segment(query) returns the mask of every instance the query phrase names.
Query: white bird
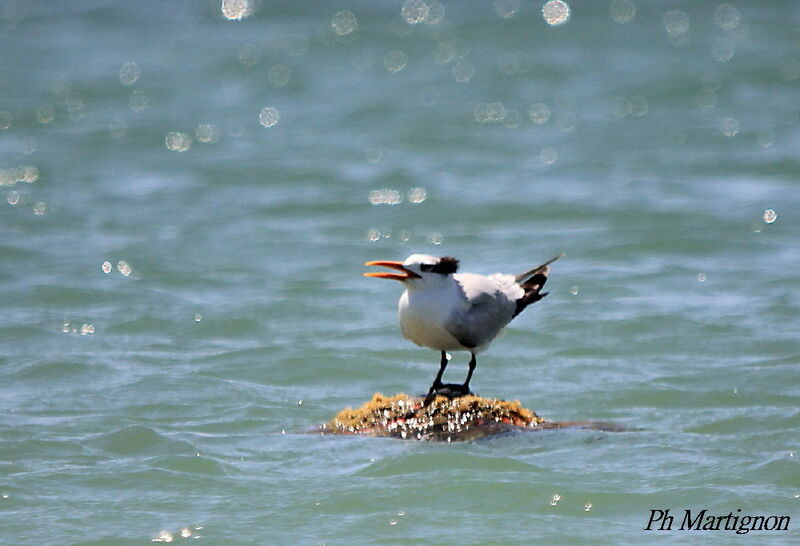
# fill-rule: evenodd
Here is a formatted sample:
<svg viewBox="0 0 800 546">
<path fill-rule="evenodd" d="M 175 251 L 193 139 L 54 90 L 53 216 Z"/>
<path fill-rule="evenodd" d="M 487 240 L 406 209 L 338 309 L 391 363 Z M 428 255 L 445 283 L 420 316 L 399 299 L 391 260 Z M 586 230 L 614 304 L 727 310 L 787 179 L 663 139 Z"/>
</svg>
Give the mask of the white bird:
<svg viewBox="0 0 800 546">
<path fill-rule="evenodd" d="M 549 265 L 563 255 L 559 255 L 538 266 L 516 276 L 498 273 L 487 276 L 470 273 L 458 273 L 459 261 L 452 257 L 438 257 L 422 254 L 413 254 L 404 261 L 367 261 L 366 266 L 381 266 L 395 269 L 400 273 L 378 272 L 364 273 L 364 276 L 402 281 L 405 287 L 398 304 L 401 329 L 403 336 L 418 345 L 441 351 L 440 369 L 429 391 L 426 404 L 441 390 L 443 394 L 465 395 L 470 393 L 469 386 L 476 364 L 476 354 L 485 350 L 506 325 L 529 305 L 543 298 L 547 293 L 541 292 L 550 272 Z M 443 384 L 442 377 L 448 362 L 447 351 L 470 351 L 469 372 L 463 385 Z"/>
</svg>

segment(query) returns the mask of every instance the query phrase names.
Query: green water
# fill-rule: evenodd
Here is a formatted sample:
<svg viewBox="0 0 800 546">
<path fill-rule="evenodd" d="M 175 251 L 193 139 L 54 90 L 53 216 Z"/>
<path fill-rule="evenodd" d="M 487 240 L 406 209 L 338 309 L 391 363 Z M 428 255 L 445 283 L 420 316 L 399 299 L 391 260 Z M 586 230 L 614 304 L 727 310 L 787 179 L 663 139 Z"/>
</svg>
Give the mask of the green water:
<svg viewBox="0 0 800 546">
<path fill-rule="evenodd" d="M 800 9 L 792 2 L 569 1 L 570 18 L 560 26 L 546 23 L 541 1 L 429 2 L 256 2 L 251 14 L 236 22 L 236 2 L 3 2 L 0 11 L 0 191 L 0 541 L 4 544 L 144 544 L 188 534 L 208 544 L 476 544 L 798 541 L 800 525 L 800 226 Z M 518 273 L 562 251 L 567 255 L 553 266 L 548 297 L 522 314 L 480 359 L 471 387 L 484 396 L 518 400 L 547 419 L 609 421 L 629 428 L 624 434 L 566 429 L 449 445 L 307 434 L 345 406 L 358 405 L 375 393 L 424 393 L 438 368 L 438 354 L 401 339 L 395 312 L 400 285 L 361 277 L 367 259 L 401 259 L 414 252 L 457 256 L 465 271 Z M 789 532 L 678 531 L 643 531 L 651 509 L 792 516 Z M 462 381 L 468 355 L 456 352 L 445 380 Z"/>
</svg>

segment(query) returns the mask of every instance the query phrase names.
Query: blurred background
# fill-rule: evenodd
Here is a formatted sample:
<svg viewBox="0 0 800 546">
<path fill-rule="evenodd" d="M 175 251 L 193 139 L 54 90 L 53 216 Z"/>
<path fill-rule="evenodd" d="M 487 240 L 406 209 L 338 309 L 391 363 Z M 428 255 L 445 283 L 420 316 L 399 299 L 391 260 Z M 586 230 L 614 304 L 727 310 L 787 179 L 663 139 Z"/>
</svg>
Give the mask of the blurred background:
<svg viewBox="0 0 800 546">
<path fill-rule="evenodd" d="M 0 542 L 134 544 L 204 538 L 213 543 L 641 542 L 650 508 L 797 515 L 800 504 L 800 380 L 800 279 L 800 7 L 795 2 L 693 2 L 676 0 L 294 1 L 255 0 L 30 2 L 7 0 L 0 4 L 0 400 Z M 634 429 L 623 434 L 556 430 L 455 446 L 306 434 L 347 405 L 359 405 L 375 392 L 422 394 L 437 372 L 438 354 L 402 339 L 395 314 L 400 285 L 361 277 L 366 259 L 402 259 L 415 252 L 458 256 L 465 271 L 518 273 L 562 251 L 548 284 L 551 295 L 519 317 L 481 359 L 471 386 L 480 395 L 517 400 L 549 420 L 607 420 Z M 455 353 L 445 380 L 462 382 L 468 355 Z M 704 534 L 707 539 L 730 540 L 725 532 Z"/>
</svg>

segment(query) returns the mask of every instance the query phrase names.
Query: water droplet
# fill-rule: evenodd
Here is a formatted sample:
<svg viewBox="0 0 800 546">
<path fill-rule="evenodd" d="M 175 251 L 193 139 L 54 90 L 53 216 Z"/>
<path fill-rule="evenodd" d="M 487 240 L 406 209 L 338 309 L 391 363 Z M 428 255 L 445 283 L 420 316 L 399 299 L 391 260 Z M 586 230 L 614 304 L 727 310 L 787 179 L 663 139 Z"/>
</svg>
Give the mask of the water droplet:
<svg viewBox="0 0 800 546">
<path fill-rule="evenodd" d="M 36 203 L 33 207 L 33 213 L 38 216 L 44 215 L 46 212 L 47 208 L 47 204 L 41 201 Z"/>
<path fill-rule="evenodd" d="M 192 531 L 188 528 L 182 528 L 180 532 L 180 536 L 183 538 L 188 538 L 192 536 Z"/>
<path fill-rule="evenodd" d="M 18 204 L 20 201 L 20 196 L 19 192 L 15 191 L 10 191 L 7 196 L 7 200 L 8 204 L 13 206 Z"/>
<path fill-rule="evenodd" d="M 584 510 L 587 512 L 591 510 L 593 505 L 591 504 L 593 503 L 586 503 L 584 506 Z"/>
<path fill-rule="evenodd" d="M 401 15 L 408 24 L 417 24 L 424 21 L 428 15 L 429 9 L 429 5 L 423 0 L 406 0 L 402 6 L 401 11 Z"/>
<path fill-rule="evenodd" d="M 297 403 L 298 406 L 302 406 L 303 402 L 302 398 L 301 400 L 300 398 Z"/>
<path fill-rule="evenodd" d="M 124 260 L 120 260 L 117 264 L 117 270 L 123 275 L 127 277 L 131 274 L 132 270 L 131 266 L 125 261 Z"/>
<path fill-rule="evenodd" d="M 63 324 L 62 331 L 64 333 L 69 333 L 71 329 L 71 327 L 69 321 L 65 321 Z"/>
<path fill-rule="evenodd" d="M 727 137 L 733 137 L 737 135 L 741 126 L 736 118 L 726 117 L 721 120 L 720 125 L 720 129 L 723 135 Z"/>
<path fill-rule="evenodd" d="M 765 210 L 762 217 L 764 222 L 768 224 L 772 224 L 773 223 L 777 220 L 777 216 L 778 216 L 776 211 L 772 209 L 769 209 Z"/>
<path fill-rule="evenodd" d="M 631 0 L 613 0 L 610 6 L 610 10 L 612 18 L 615 22 L 624 24 L 630 22 L 634 17 L 636 13 L 636 7 Z"/>
<path fill-rule="evenodd" d="M 95 331 L 95 327 L 91 324 L 85 323 L 81 326 L 80 330 L 80 334 L 84 336 L 88 334 L 93 334 Z"/>
<path fill-rule="evenodd" d="M 443 243 L 443 236 L 441 233 L 435 232 L 430 235 L 430 242 L 435 245 L 439 245 Z"/>
<path fill-rule="evenodd" d="M 135 83 L 141 77 L 141 71 L 138 65 L 134 62 L 126 62 L 121 66 L 119 73 L 119 78 L 122 85 L 129 86 Z"/>
<path fill-rule="evenodd" d="M 579 293 L 579 289 L 577 285 L 573 285 L 570 289 L 570 293 L 573 295 L 577 295 Z"/>
<path fill-rule="evenodd" d="M 381 238 L 381 234 L 379 230 L 375 228 L 372 228 L 367 231 L 366 237 L 368 241 L 374 242 L 377 241 Z"/>
<path fill-rule="evenodd" d="M 570 9 L 567 3 L 562 0 L 549 0 L 542 8 L 542 13 L 545 20 L 549 25 L 556 26 L 566 23 L 570 17 Z"/>
<path fill-rule="evenodd" d="M 551 115 L 551 110 L 546 104 L 542 103 L 536 103 L 531 106 L 528 111 L 529 117 L 532 122 L 536 124 L 544 124 L 550 119 Z"/>
<path fill-rule="evenodd" d="M 388 523 L 392 526 L 394 526 L 398 524 L 398 521 L 396 520 L 392 520 Z"/>
<path fill-rule="evenodd" d="M 270 128 L 275 126 L 278 122 L 280 117 L 279 112 L 276 108 L 272 107 L 265 107 L 260 111 L 259 116 L 259 123 L 266 128 Z"/>
<path fill-rule="evenodd" d="M 112 265 L 109 261 L 104 261 L 101 267 L 103 273 L 108 274 L 112 271 L 113 266 Z"/>
<path fill-rule="evenodd" d="M 496 14 L 501 17 L 506 19 L 514 17 L 520 9 L 521 4 L 520 0 L 494 0 L 494 9 Z"/>
<path fill-rule="evenodd" d="M 707 278 L 707 274 L 705 272 L 701 272 L 697 274 L 697 279 L 699 283 L 703 283 L 705 282 Z"/>
<path fill-rule="evenodd" d="M 185 152 L 191 148 L 192 140 L 189 134 L 183 132 L 171 131 L 165 137 L 165 144 L 167 148 L 172 151 Z"/>
<path fill-rule="evenodd" d="M 347 11 L 341 11 L 336 13 L 332 19 L 331 25 L 334 32 L 338 35 L 343 36 L 353 33 L 358 27 L 358 23 L 354 13 Z"/>
<path fill-rule="evenodd" d="M 224 17 L 229 20 L 241 20 L 251 15 L 253 11 L 253 3 L 249 0 L 222 0 L 221 5 L 221 12 Z"/>
<path fill-rule="evenodd" d="M 202 316 L 200 313 L 196 313 L 194 316 L 194 320 L 197 322 L 199 322 L 202 320 Z"/>
<path fill-rule="evenodd" d="M 558 494 L 554 494 L 551 499 L 550 501 L 550 505 L 552 506 L 556 506 L 559 501 L 561 500 L 561 496 Z"/>
<path fill-rule="evenodd" d="M 406 67 L 408 60 L 407 54 L 400 50 L 394 50 L 389 52 L 388 52 L 384 58 L 383 64 L 388 71 L 394 73 L 401 71 Z"/>
</svg>

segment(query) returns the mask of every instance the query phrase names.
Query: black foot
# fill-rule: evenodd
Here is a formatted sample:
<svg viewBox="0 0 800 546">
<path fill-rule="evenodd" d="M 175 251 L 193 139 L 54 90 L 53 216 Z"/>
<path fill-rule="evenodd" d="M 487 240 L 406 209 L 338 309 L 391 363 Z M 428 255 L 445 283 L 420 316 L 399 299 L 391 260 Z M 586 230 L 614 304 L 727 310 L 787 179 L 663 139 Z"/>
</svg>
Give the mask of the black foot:
<svg viewBox="0 0 800 546">
<path fill-rule="evenodd" d="M 439 384 L 438 386 L 431 388 L 427 395 L 423 404 L 423 407 L 427 407 L 438 395 L 444 396 L 451 400 L 460 397 L 473 394 L 469 389 L 468 385 L 456 384 Z"/>
</svg>

